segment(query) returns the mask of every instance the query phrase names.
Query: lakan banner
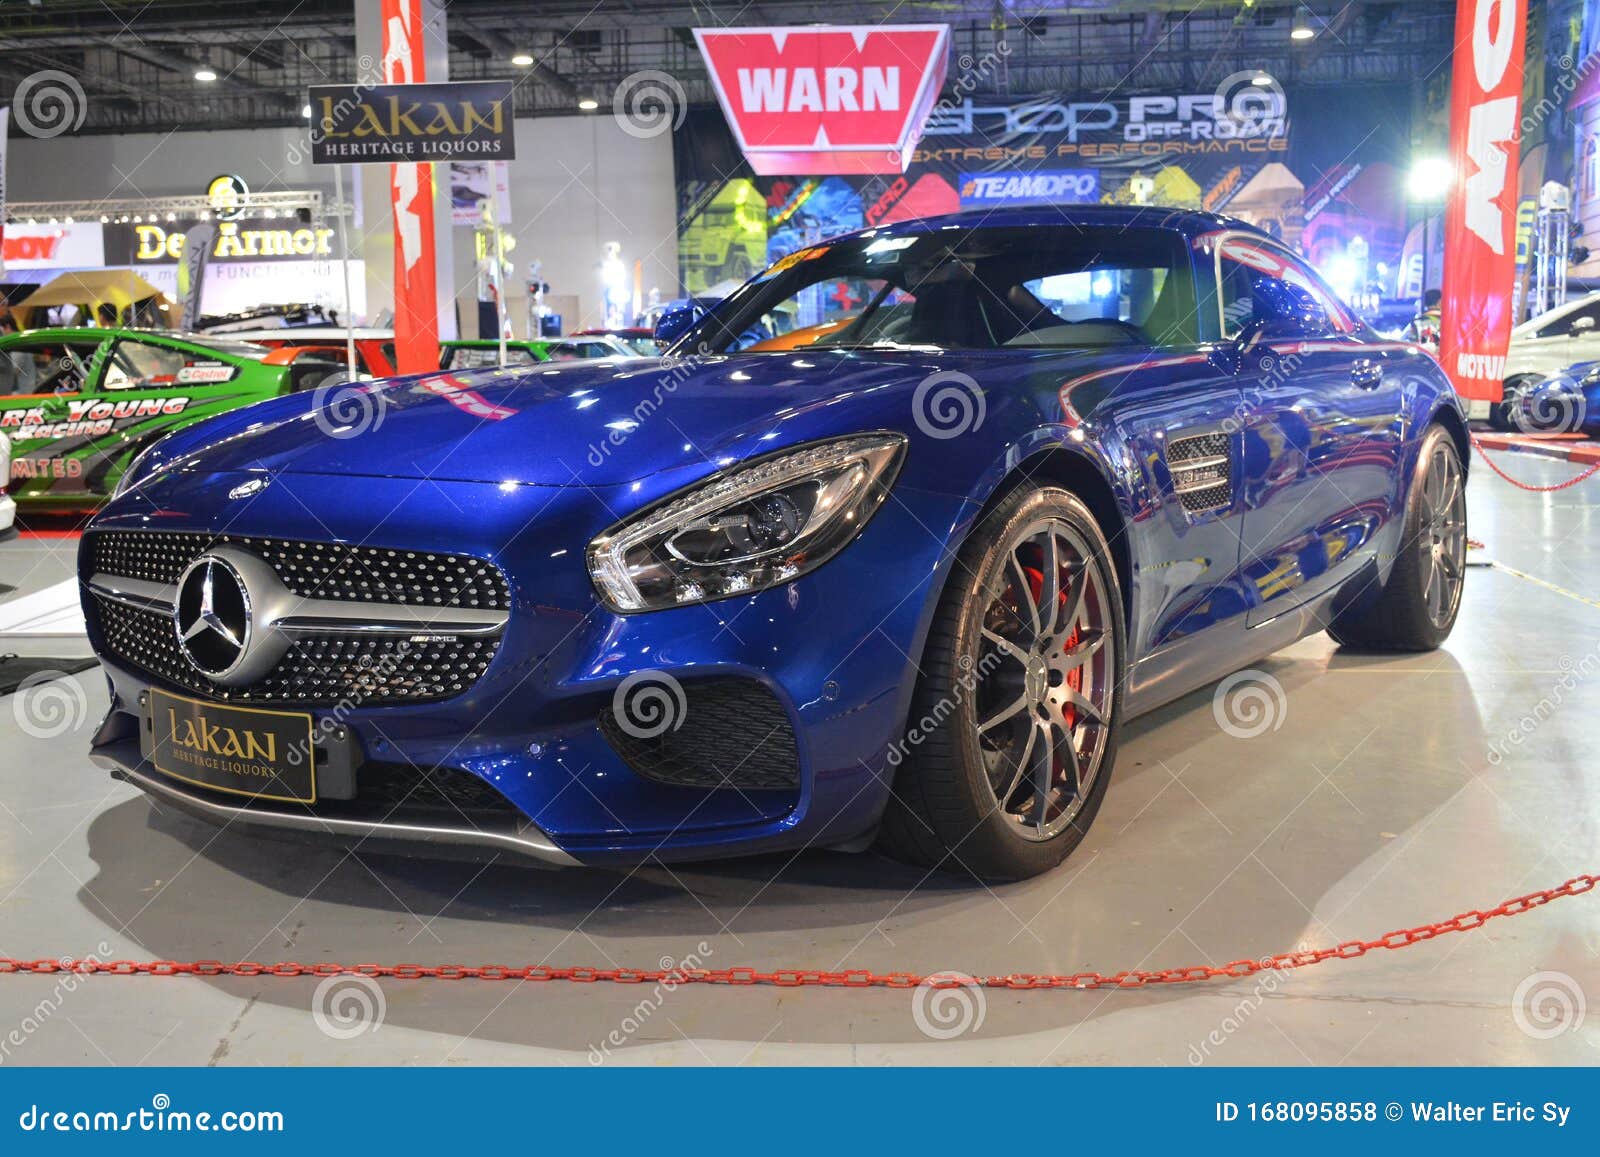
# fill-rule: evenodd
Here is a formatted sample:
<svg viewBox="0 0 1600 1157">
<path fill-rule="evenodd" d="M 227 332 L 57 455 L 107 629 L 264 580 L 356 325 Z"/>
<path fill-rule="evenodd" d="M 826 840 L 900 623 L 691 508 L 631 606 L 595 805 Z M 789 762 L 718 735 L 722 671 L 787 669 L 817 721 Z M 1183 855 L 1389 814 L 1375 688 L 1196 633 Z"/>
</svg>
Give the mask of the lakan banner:
<svg viewBox="0 0 1600 1157">
<path fill-rule="evenodd" d="M 515 152 L 511 84 L 507 82 L 452 82 L 404 84 L 312 86 L 309 93 L 315 129 L 312 135 L 312 163 L 319 164 L 426 162 L 461 160 L 512 160 Z"/>
<path fill-rule="evenodd" d="M 1526 0 L 1459 0 L 1452 80 L 1450 136 L 1455 181 L 1445 208 L 1445 266 L 1442 287 L 1440 360 L 1462 398 L 1498 401 L 1502 395 L 1502 378 L 1513 318 L 1520 99 L 1523 85 Z"/>
</svg>

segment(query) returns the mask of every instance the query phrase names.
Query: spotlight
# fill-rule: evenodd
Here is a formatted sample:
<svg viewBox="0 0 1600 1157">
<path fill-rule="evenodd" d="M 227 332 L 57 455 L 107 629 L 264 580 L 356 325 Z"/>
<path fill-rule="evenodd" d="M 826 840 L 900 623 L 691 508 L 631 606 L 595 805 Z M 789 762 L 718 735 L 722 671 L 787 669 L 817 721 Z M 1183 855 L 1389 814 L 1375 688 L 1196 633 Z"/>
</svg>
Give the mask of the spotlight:
<svg viewBox="0 0 1600 1157">
<path fill-rule="evenodd" d="M 599 108 L 598 101 L 592 97 L 586 96 L 579 99 L 577 107 L 583 111 L 593 111 Z"/>
<path fill-rule="evenodd" d="M 515 66 L 525 68 L 530 67 L 534 64 L 534 60 L 533 56 L 527 53 L 517 53 L 511 57 L 511 63 Z"/>
<path fill-rule="evenodd" d="M 1447 195 L 1454 179 L 1454 168 L 1449 159 L 1439 156 L 1416 158 L 1410 169 L 1407 182 L 1408 192 L 1413 201 L 1425 203 L 1443 201 Z"/>
<path fill-rule="evenodd" d="M 203 67 L 194 72 L 194 79 L 199 82 L 206 83 L 217 81 L 217 75 L 215 71 L 208 67 Z"/>
<path fill-rule="evenodd" d="M 312 115 L 312 107 L 309 103 L 302 107 L 301 116 L 306 119 L 310 119 Z"/>
<path fill-rule="evenodd" d="M 1312 15 L 1306 7 L 1302 6 L 1295 11 L 1290 34 L 1291 39 L 1303 41 L 1313 39 L 1316 35 Z"/>
<path fill-rule="evenodd" d="M 1269 73 L 1261 72 L 1253 76 L 1251 80 L 1252 85 L 1260 87 L 1267 87 L 1273 85 L 1273 78 Z"/>
</svg>

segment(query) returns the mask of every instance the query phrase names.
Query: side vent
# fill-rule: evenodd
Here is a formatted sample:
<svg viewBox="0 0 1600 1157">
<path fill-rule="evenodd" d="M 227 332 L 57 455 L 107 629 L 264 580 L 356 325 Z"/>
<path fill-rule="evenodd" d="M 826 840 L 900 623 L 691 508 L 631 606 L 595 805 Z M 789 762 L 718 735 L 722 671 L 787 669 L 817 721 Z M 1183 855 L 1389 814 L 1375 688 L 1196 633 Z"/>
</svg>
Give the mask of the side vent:
<svg viewBox="0 0 1600 1157">
<path fill-rule="evenodd" d="M 1232 503 L 1230 437 L 1221 431 L 1176 438 L 1168 442 L 1166 457 L 1175 495 L 1188 514 L 1197 515 L 1228 508 Z"/>
</svg>

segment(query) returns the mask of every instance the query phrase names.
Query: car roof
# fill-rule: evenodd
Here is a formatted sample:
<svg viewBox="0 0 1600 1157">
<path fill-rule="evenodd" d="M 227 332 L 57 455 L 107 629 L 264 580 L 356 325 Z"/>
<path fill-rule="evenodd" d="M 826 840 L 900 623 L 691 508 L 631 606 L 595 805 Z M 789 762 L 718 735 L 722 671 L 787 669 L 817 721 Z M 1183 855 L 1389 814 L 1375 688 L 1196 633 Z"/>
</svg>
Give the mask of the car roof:
<svg viewBox="0 0 1600 1157">
<path fill-rule="evenodd" d="M 307 327 L 279 327 L 234 331 L 218 336 L 241 341 L 301 341 L 305 340 L 324 341 L 332 340 L 344 341 L 349 332 L 344 327 L 330 326 L 311 326 Z M 393 330 L 357 327 L 352 331 L 356 340 L 394 340 Z"/>
<path fill-rule="evenodd" d="M 1019 206 L 969 210 L 937 216 L 911 219 L 857 232 L 846 236 L 908 236 L 948 229 L 1078 227 L 1099 226 L 1164 228 L 1177 230 L 1191 238 L 1224 229 L 1239 229 L 1266 236 L 1261 230 L 1241 220 L 1216 213 L 1171 207 L 1086 204 Z"/>
</svg>

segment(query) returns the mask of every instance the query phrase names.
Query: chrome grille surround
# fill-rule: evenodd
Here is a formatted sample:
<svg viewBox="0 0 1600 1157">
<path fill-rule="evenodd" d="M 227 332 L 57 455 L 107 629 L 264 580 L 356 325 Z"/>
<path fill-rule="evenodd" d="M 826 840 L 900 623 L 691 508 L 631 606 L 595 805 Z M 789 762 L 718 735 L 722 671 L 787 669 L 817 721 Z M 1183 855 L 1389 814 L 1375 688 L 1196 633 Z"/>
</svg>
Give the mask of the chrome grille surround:
<svg viewBox="0 0 1600 1157">
<path fill-rule="evenodd" d="M 339 704 L 370 706 L 439 701 L 462 694 L 481 678 L 495 656 L 508 618 L 509 592 L 503 574 L 491 562 L 466 556 L 184 532 L 92 531 L 88 544 L 90 612 L 110 656 L 171 686 L 219 700 L 298 705 Z M 250 563 L 257 585 L 256 612 L 266 654 L 245 679 L 214 679 L 193 666 L 180 649 L 174 619 L 178 576 L 196 559 L 210 555 Z M 378 574 L 366 569 L 374 561 L 395 568 Z"/>
</svg>

